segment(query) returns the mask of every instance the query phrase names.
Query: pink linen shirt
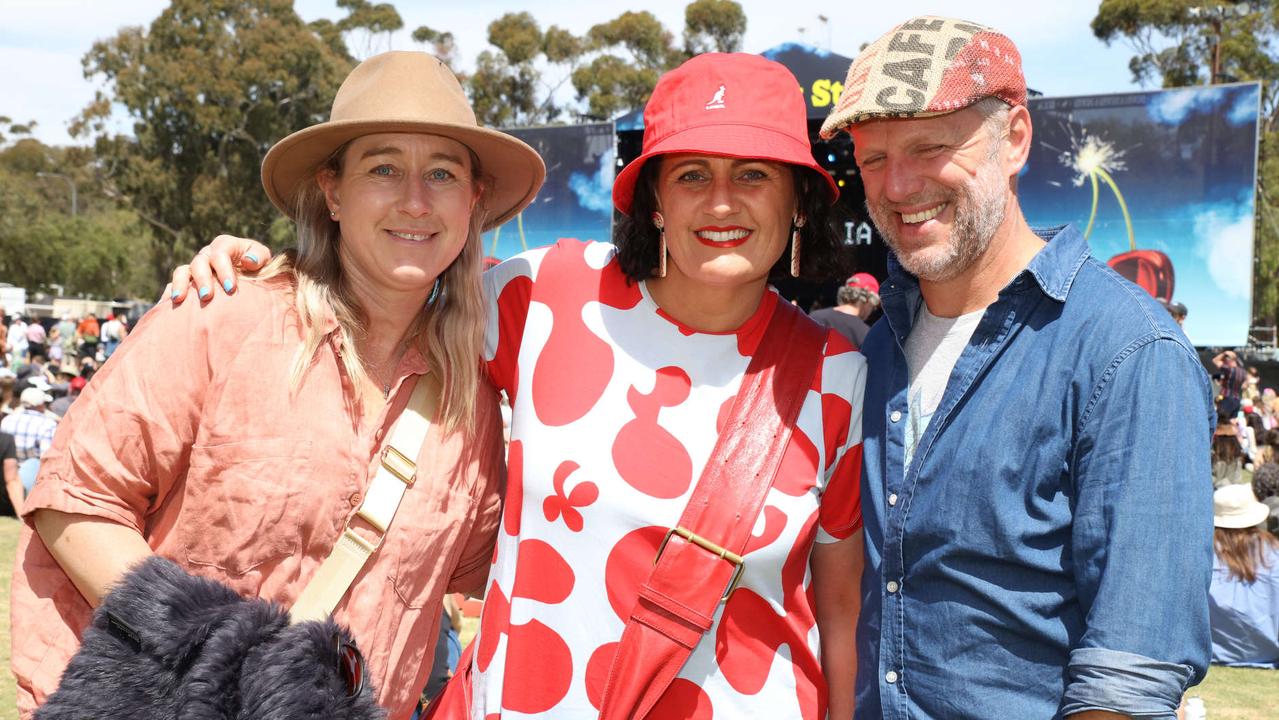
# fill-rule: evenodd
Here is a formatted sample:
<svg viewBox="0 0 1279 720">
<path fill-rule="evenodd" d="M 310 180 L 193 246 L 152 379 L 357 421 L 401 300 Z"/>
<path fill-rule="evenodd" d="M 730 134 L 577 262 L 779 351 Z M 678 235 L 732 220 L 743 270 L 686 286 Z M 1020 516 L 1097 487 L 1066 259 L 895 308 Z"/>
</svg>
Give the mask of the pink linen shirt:
<svg viewBox="0 0 1279 720">
<path fill-rule="evenodd" d="M 68 412 L 43 463 L 33 494 L 28 498 L 12 588 L 12 661 L 23 719 L 54 690 L 92 610 L 32 529 L 31 512 L 43 508 L 104 518 L 138 530 L 154 550 L 193 573 L 221 580 L 242 594 L 292 604 L 357 509 L 375 472 L 382 438 L 407 403 L 416 379 L 428 370 L 422 355 L 411 349 L 400 362 L 388 405 L 376 422 L 361 427 L 353 387 L 338 358 L 334 320 L 325 321 L 330 338 L 316 354 L 298 392 L 290 393 L 290 372 L 302 335 L 289 282 L 244 280 L 231 302 L 162 304 L 145 316 Z M 351 628 L 377 686 L 379 703 L 396 719 L 409 717 L 429 672 L 444 592 L 481 589 L 492 557 L 504 472 L 501 427 L 495 392 L 486 384 L 478 398 L 474 432 L 446 434 L 433 425 L 418 457 L 418 480 L 407 492 L 384 541 L 335 611 L 335 619 Z"/>
</svg>

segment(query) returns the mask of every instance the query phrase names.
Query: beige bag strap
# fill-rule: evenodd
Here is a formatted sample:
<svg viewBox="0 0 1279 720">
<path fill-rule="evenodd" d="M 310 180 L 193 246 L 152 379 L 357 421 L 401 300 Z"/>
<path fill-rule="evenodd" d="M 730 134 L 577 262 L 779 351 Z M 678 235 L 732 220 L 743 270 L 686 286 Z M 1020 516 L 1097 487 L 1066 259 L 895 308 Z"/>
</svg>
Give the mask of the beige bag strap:
<svg viewBox="0 0 1279 720">
<path fill-rule="evenodd" d="M 345 595 L 359 572 L 381 544 L 405 492 L 416 480 L 416 459 L 429 431 L 433 382 L 430 375 L 422 375 L 418 380 L 407 405 L 395 422 L 381 452 L 380 465 L 355 516 L 362 518 L 377 531 L 377 538 L 371 542 L 358 534 L 347 524 L 328 557 L 323 562 L 297 599 L 289 613 L 293 623 L 326 619 Z"/>
</svg>

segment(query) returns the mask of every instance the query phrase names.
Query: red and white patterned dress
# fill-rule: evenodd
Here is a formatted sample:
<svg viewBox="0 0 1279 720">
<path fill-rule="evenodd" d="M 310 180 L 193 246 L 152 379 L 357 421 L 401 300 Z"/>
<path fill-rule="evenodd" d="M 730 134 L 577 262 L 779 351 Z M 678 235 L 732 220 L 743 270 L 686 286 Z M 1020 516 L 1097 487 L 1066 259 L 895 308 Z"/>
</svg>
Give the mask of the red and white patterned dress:
<svg viewBox="0 0 1279 720">
<path fill-rule="evenodd" d="M 475 718 L 596 718 L 605 677 L 640 583 L 648 577 L 659 541 L 681 515 L 779 297 L 768 291 L 758 310 L 736 333 L 708 334 L 683 327 L 656 307 L 643 283 L 627 285 L 611 244 L 560 241 L 556 246 L 520 254 L 484 276 L 491 305 L 485 357 L 493 380 L 511 397 L 513 409 L 506 504 L 475 651 Z M 802 408 L 792 440 L 748 546 L 744 578 L 651 716 L 654 720 L 759 717 L 822 719 L 826 704 L 808 563 L 812 543 L 842 540 L 860 528 L 861 401 L 866 362 L 840 335 L 830 332 L 822 365 Z"/>
</svg>

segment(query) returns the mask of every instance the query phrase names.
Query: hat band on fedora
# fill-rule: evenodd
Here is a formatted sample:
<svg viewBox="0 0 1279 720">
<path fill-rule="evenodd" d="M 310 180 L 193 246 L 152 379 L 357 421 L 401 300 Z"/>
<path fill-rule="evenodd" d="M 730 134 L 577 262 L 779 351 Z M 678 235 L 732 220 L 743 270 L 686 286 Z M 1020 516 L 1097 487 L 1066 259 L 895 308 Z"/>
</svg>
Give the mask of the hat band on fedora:
<svg viewBox="0 0 1279 720">
<path fill-rule="evenodd" d="M 315 181 L 315 171 L 344 144 L 360 136 L 381 133 L 422 133 L 443 136 L 464 144 L 478 159 L 486 177 L 485 204 L 490 213 L 483 224 L 486 230 L 509 220 L 533 200 L 545 177 L 545 165 L 536 151 L 514 136 L 477 125 L 470 105 L 455 75 L 440 60 L 423 52 L 393 51 L 370 57 L 351 71 L 334 98 L 330 120 L 298 131 L 275 143 L 262 162 L 262 183 L 272 204 L 297 221 L 295 202 L 301 188 Z"/>
</svg>

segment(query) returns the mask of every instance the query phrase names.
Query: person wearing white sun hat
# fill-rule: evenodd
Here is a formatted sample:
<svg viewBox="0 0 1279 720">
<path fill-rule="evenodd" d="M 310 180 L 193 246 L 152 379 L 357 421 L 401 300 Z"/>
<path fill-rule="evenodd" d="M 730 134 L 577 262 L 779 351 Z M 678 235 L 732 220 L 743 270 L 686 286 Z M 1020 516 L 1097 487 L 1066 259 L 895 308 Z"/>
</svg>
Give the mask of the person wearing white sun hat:
<svg viewBox="0 0 1279 720">
<path fill-rule="evenodd" d="M 1269 508 L 1257 500 L 1250 485 L 1236 484 L 1218 489 L 1214 494 L 1214 563 L 1209 605 L 1212 634 L 1212 662 L 1231 666 L 1279 668 L 1279 542 L 1262 527 L 1269 515 Z"/>
</svg>

